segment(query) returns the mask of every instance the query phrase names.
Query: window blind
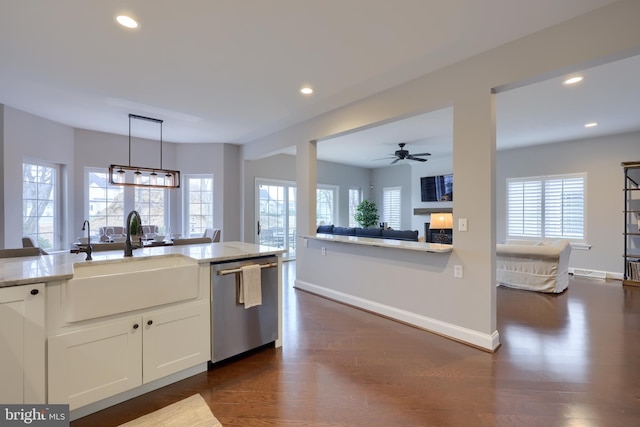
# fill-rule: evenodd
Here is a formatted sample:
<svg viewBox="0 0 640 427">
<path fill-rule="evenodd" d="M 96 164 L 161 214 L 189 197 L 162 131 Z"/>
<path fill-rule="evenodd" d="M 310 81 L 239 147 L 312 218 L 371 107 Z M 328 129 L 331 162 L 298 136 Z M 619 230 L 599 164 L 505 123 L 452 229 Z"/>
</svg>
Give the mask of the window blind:
<svg viewBox="0 0 640 427">
<path fill-rule="evenodd" d="M 574 174 L 570 175 L 532 177 L 526 178 L 507 179 L 507 225 L 508 237 L 534 237 L 557 238 L 584 239 L 585 183 L 586 174 Z"/>
<path fill-rule="evenodd" d="M 394 229 L 400 229 L 400 217 L 401 195 L 401 191 L 400 187 L 387 187 L 383 189 L 383 221 L 388 223 L 388 226 Z"/>
<path fill-rule="evenodd" d="M 360 188 L 349 188 L 349 227 L 357 227 L 358 224 L 354 217 L 356 213 L 358 205 L 362 200 L 362 192 Z"/>
</svg>

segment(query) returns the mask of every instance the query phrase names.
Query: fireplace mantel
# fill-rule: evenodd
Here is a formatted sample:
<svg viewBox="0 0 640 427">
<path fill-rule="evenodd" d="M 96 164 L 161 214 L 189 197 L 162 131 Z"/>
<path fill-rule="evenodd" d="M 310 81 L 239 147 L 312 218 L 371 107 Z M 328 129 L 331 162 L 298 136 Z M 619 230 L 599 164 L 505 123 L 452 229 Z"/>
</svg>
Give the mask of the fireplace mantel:
<svg viewBox="0 0 640 427">
<path fill-rule="evenodd" d="M 452 207 L 437 207 L 435 208 L 414 208 L 414 210 L 413 214 L 416 215 L 429 215 L 432 213 L 452 213 Z"/>
</svg>

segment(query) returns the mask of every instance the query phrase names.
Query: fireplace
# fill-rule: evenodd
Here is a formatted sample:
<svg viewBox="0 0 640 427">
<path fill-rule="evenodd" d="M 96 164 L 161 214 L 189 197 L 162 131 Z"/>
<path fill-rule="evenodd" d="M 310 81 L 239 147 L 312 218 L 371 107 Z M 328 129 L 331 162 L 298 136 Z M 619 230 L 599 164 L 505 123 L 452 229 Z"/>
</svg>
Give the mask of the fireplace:
<svg viewBox="0 0 640 427">
<path fill-rule="evenodd" d="M 425 241 L 429 243 L 439 243 L 452 244 L 452 240 L 453 234 L 451 228 L 447 228 L 443 229 L 445 237 L 439 237 L 441 229 L 430 229 L 430 222 L 424 222 L 424 229 Z"/>
</svg>

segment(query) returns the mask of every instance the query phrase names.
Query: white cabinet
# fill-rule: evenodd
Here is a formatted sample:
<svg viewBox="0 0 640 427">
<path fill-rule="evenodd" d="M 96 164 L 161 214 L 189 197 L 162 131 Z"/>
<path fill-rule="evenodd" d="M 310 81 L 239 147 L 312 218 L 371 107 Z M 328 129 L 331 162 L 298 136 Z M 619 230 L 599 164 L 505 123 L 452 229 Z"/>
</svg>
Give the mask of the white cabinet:
<svg viewBox="0 0 640 427">
<path fill-rule="evenodd" d="M 194 305 L 158 311 L 143 316 L 144 333 L 143 338 L 144 357 L 143 362 L 143 382 L 146 383 L 210 360 L 210 305 L 207 300 Z"/>
<path fill-rule="evenodd" d="M 45 403 L 45 334 L 44 330 L 45 306 L 45 284 L 37 284 L 0 288 L 0 401 L 4 404 L 40 404 Z"/>
<path fill-rule="evenodd" d="M 179 304 L 169 308 L 146 311 L 137 315 L 74 328 L 71 332 L 49 337 L 49 403 L 69 403 L 71 410 L 81 407 L 210 360 L 210 306 L 208 300 Z"/>
<path fill-rule="evenodd" d="M 141 318 L 138 316 L 111 322 L 98 326 L 81 328 L 74 331 L 48 338 L 48 360 L 49 364 L 48 403 L 67 403 L 74 409 L 130 389 L 142 384 L 142 339 Z"/>
</svg>

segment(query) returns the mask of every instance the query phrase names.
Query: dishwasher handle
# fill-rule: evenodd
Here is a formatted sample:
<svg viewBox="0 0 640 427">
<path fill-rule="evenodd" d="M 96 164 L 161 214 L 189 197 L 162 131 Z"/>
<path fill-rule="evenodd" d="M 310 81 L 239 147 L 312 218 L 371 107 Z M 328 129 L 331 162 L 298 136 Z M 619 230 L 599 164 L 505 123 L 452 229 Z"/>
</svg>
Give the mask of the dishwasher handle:
<svg viewBox="0 0 640 427">
<path fill-rule="evenodd" d="M 216 274 L 220 276 L 224 275 L 240 273 L 243 270 L 240 268 L 233 268 L 232 269 L 218 270 Z M 271 262 L 273 263 L 259 264 L 261 269 L 276 267 L 279 264 Z"/>
</svg>

